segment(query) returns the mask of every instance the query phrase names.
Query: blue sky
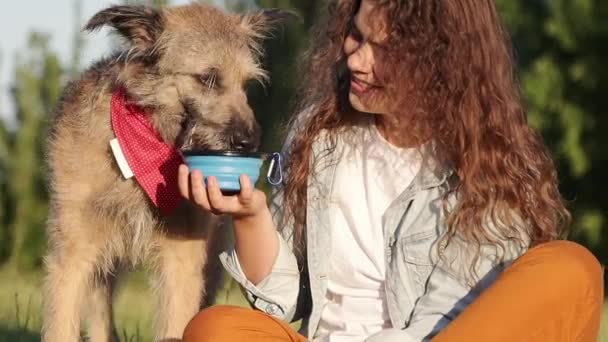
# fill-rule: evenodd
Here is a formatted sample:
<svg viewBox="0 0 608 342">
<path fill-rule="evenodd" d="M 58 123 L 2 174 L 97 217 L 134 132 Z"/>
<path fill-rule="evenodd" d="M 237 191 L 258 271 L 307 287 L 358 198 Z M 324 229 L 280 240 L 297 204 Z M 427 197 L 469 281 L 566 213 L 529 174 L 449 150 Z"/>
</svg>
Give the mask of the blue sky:
<svg viewBox="0 0 608 342">
<path fill-rule="evenodd" d="M 8 93 L 13 77 L 15 55 L 18 51 L 22 51 L 26 48 L 28 33 L 32 30 L 47 32 L 51 35 L 51 45 L 53 50 L 57 52 L 64 63 L 69 62 L 73 34 L 76 23 L 73 9 L 75 0 L 19 0 L 17 1 L 9 1 L 0 12 L 0 114 L 5 118 L 14 111 Z M 83 65 L 88 65 L 91 61 L 100 57 L 109 52 L 109 40 L 107 32 L 103 30 L 96 33 L 87 35 L 83 59 Z M 83 21 L 89 18 L 99 10 L 109 5 L 118 3 L 119 0 L 110 1 L 106 0 L 82 0 Z M 188 3 L 190 0 L 171 0 L 172 4 Z M 221 4 L 224 0 L 214 0 L 217 4 Z"/>
</svg>

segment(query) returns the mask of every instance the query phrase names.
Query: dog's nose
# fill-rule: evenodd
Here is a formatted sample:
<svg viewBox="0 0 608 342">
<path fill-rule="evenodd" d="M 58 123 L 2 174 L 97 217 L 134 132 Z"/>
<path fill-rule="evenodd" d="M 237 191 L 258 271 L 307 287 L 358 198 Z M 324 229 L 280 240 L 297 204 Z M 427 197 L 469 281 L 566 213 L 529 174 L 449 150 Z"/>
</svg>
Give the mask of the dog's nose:
<svg viewBox="0 0 608 342">
<path fill-rule="evenodd" d="M 253 134 L 249 134 L 245 132 L 237 132 L 232 135 L 231 140 L 231 144 L 234 149 L 240 151 L 252 151 L 256 149 L 258 144 Z"/>
</svg>

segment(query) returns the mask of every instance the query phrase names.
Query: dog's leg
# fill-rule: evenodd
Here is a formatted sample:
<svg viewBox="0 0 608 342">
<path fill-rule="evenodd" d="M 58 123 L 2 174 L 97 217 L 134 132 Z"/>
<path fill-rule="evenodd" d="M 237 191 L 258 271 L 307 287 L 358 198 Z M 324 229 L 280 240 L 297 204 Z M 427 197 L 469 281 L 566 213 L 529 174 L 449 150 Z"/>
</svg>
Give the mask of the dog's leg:
<svg viewBox="0 0 608 342">
<path fill-rule="evenodd" d="M 212 306 L 216 301 L 219 290 L 223 285 L 222 281 L 224 273 L 224 269 L 220 261 L 219 255 L 224 251 L 231 247 L 234 243 L 232 229 L 228 222 L 225 222 L 221 227 L 217 227 L 210 236 L 207 243 L 206 258 L 207 261 L 204 270 L 205 288 L 202 308 L 206 308 Z"/>
<path fill-rule="evenodd" d="M 181 341 L 184 329 L 189 321 L 200 309 L 204 291 L 203 270 L 206 257 L 205 249 L 207 240 L 200 238 L 194 239 L 165 236 L 158 236 L 158 254 L 155 259 L 155 286 L 159 295 L 159 305 L 156 320 L 156 341 L 168 342 Z"/>
<path fill-rule="evenodd" d="M 116 333 L 114 324 L 112 308 L 112 299 L 115 286 L 116 278 L 115 274 L 109 274 L 96 277 L 88 304 L 88 334 L 90 342 L 114 342 L 119 340 Z"/>
<path fill-rule="evenodd" d="M 45 281 L 45 311 L 42 332 L 42 340 L 46 342 L 73 342 L 80 341 L 81 310 L 86 296 L 89 292 L 95 270 L 97 252 L 95 247 L 86 243 L 71 241 L 62 241 L 61 245 L 51 249 L 45 260 L 47 275 Z"/>
</svg>

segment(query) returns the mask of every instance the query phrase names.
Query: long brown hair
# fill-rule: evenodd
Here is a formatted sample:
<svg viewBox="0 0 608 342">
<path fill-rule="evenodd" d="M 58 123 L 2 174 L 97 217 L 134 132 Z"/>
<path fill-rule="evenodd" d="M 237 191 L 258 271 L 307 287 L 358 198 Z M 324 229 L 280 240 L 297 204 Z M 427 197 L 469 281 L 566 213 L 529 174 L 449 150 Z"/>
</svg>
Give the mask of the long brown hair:
<svg viewBox="0 0 608 342">
<path fill-rule="evenodd" d="M 502 244 L 483 227 L 489 218 L 496 224 L 501 236 L 510 237 L 519 236 L 515 227 L 521 226 L 510 213 L 515 213 L 526 225 L 532 245 L 558 238 L 570 221 L 570 216 L 559 193 L 555 167 L 539 135 L 528 126 L 516 80 L 510 40 L 501 23 L 493 0 L 376 0 L 375 14 L 384 16 L 388 37 L 377 51 L 380 67 L 375 71 L 384 83 L 394 109 L 407 108 L 408 134 L 430 134 L 435 146 L 436 159 L 453 167 L 457 181 L 451 192 L 458 197 L 457 207 L 447 213 L 448 236 L 460 235 L 472 242 Z M 290 156 L 287 168 L 289 177 L 284 188 L 284 212 L 294 223 L 294 250 L 300 262 L 306 259 L 306 190 L 312 162 L 312 145 L 321 131 L 327 131 L 332 142 L 340 128 L 347 126 L 352 114 L 345 99 L 348 77 L 344 67 L 345 58 L 342 47 L 351 27 L 353 19 L 361 0 L 331 0 L 325 17 L 313 32 L 313 45 L 309 53 L 297 112 L 312 111 L 306 121 L 296 116 L 291 122 L 295 133 L 287 149 Z"/>
</svg>

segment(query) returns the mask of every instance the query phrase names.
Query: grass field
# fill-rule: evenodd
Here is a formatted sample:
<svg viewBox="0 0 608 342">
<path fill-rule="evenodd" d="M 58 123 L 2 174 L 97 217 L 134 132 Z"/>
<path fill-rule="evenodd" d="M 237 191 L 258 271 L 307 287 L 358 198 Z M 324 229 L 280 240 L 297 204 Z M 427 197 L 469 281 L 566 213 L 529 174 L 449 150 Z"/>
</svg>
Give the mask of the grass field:
<svg viewBox="0 0 608 342">
<path fill-rule="evenodd" d="M 40 341 L 39 333 L 41 321 L 40 310 L 42 298 L 40 274 L 19 275 L 5 270 L 0 270 L 0 342 L 29 342 Z M 146 284 L 145 275 L 140 272 L 129 277 L 120 287 L 116 297 L 115 314 L 118 333 L 122 342 L 143 342 L 152 340 L 152 324 L 153 320 L 154 296 Z M 215 302 L 219 304 L 245 305 L 244 299 L 235 282 L 226 281 Z M 599 342 L 608 342 L 608 304 L 605 304 L 604 313 Z"/>
<path fill-rule="evenodd" d="M 20 275 L 4 270 L 0 270 L 0 342 L 29 342 L 40 341 L 41 314 L 40 310 L 42 302 L 41 277 L 40 273 L 24 275 Z M 143 342 L 152 340 L 153 315 L 156 298 L 147 285 L 145 274 L 141 272 L 136 272 L 128 277 L 119 287 L 114 308 L 117 330 L 122 342 Z M 245 300 L 238 288 L 238 285 L 232 282 L 225 282 L 216 299 L 217 304 L 229 303 L 235 305 L 246 305 Z"/>
</svg>

